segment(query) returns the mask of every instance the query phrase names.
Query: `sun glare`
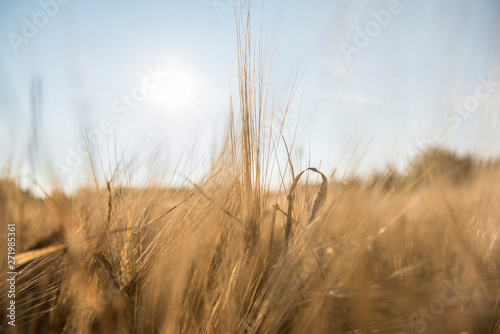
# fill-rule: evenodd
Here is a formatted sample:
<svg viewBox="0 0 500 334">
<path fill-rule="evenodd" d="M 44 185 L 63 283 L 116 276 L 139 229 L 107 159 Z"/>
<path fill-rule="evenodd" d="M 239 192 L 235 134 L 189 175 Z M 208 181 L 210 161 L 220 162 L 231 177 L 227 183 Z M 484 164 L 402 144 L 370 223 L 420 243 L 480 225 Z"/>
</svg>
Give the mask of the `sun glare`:
<svg viewBox="0 0 500 334">
<path fill-rule="evenodd" d="M 175 114 L 188 111 L 192 107 L 196 95 L 197 85 L 193 75 L 187 71 L 179 67 L 174 67 L 167 71 L 168 75 L 163 80 L 161 84 L 151 93 L 150 98 L 151 103 L 156 107 L 169 114 Z"/>
</svg>

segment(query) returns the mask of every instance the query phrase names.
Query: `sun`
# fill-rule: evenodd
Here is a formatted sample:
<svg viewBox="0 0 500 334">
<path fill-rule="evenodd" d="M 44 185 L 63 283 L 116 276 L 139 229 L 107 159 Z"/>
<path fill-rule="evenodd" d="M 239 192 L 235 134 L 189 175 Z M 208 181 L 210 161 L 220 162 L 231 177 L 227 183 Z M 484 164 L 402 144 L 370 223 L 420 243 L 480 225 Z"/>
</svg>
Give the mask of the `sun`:
<svg viewBox="0 0 500 334">
<path fill-rule="evenodd" d="M 155 107 L 169 114 L 176 114 L 186 112 L 193 108 L 198 87 L 197 81 L 194 75 L 187 70 L 178 66 L 170 67 L 167 71 L 168 75 L 163 80 L 159 86 L 153 91 L 151 93 L 149 97 L 150 103 Z"/>
</svg>

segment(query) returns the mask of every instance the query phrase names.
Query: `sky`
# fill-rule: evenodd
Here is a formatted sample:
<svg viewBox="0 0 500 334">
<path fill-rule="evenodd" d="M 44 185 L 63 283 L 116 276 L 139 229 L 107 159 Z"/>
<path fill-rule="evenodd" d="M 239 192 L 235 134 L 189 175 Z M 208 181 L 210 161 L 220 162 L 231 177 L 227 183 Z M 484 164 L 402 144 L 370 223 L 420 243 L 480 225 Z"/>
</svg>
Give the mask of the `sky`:
<svg viewBox="0 0 500 334">
<path fill-rule="evenodd" d="M 43 189 L 55 184 L 66 189 L 73 189 L 91 180 L 87 143 L 104 178 L 113 175 L 117 162 L 124 160 L 134 173 L 127 181 L 136 185 L 159 178 L 171 180 L 181 174 L 198 179 L 221 148 L 228 128 L 230 90 L 237 95 L 237 60 L 236 25 L 231 0 L 166 1 L 20 0 L 0 2 L 0 169 L 27 184 L 38 183 Z M 500 2 L 493 0 L 366 0 L 254 1 L 252 7 L 253 39 L 257 46 L 260 31 L 272 88 L 276 120 L 282 118 L 296 75 L 299 79 L 285 125 L 284 136 L 291 143 L 295 135 L 294 158 L 299 167 L 317 166 L 329 174 L 335 167 L 342 175 L 353 173 L 365 175 L 389 165 L 402 171 L 419 151 L 429 146 L 445 147 L 461 154 L 473 153 L 485 158 L 498 156 L 500 152 Z"/>
</svg>

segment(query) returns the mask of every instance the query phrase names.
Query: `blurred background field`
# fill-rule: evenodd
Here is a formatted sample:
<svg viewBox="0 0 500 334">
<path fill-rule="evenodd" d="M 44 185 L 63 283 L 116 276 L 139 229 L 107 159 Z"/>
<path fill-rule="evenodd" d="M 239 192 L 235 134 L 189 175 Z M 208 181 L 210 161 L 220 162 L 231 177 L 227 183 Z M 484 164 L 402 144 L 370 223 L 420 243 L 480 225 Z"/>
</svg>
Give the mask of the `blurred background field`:
<svg viewBox="0 0 500 334">
<path fill-rule="evenodd" d="M 23 187 L 32 187 L 31 178 L 47 189 L 55 185 L 69 192 L 93 181 L 88 151 L 100 151 L 95 163 L 105 166 L 97 171 L 109 179 L 119 161 L 140 161 L 133 184 L 142 185 L 146 179 L 178 186 L 184 181 L 174 173 L 179 169 L 189 170 L 195 180 L 202 177 L 223 146 L 228 128 L 229 94 L 238 94 L 238 63 L 234 9 L 238 9 L 230 0 L 148 1 L 138 3 L 134 1 L 44 1 L 59 4 L 54 15 L 25 37 L 29 24 L 45 9 L 36 0 L 0 3 L 0 66 L 0 169 L 14 171 Z M 500 153 L 499 120 L 500 93 L 496 86 L 480 89 L 487 94 L 472 112 L 455 110 L 485 81 L 500 82 L 500 53 L 499 4 L 497 0 L 349 1 L 260 1 L 252 1 L 252 38 L 263 46 L 263 64 L 269 86 L 266 118 L 263 123 L 268 138 L 271 122 L 279 123 L 287 113 L 283 135 L 288 142 L 295 142 L 294 162 L 298 167 L 319 166 L 329 174 L 336 168 L 340 176 L 355 172 L 363 177 L 375 170 L 382 172 L 388 164 L 401 173 L 425 146 L 437 146 L 462 154 L 474 154 L 488 160 Z M 165 74 L 157 86 L 136 100 L 130 96 L 154 70 Z M 277 155 L 286 161 L 286 150 L 280 146 Z M 84 132 L 89 136 L 90 148 L 86 148 Z M 279 186 L 279 175 L 274 174 L 273 183 Z M 291 90 L 296 92 L 288 107 Z M 394 6 L 396 11 L 383 18 Z"/>
</svg>

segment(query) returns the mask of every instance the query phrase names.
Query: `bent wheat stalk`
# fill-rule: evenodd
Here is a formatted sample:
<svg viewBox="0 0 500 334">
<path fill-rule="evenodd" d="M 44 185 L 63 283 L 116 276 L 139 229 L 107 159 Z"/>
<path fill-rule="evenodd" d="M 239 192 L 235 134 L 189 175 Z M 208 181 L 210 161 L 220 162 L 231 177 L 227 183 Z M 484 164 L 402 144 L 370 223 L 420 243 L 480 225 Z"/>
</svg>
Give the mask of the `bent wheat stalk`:
<svg viewBox="0 0 500 334">
<path fill-rule="evenodd" d="M 292 217 L 294 200 L 295 196 L 295 189 L 301 176 L 307 171 L 312 171 L 318 173 L 322 176 L 322 183 L 314 201 L 310 216 L 307 223 L 309 223 L 313 220 L 319 210 L 326 201 L 327 193 L 328 179 L 324 174 L 314 167 L 311 167 L 304 170 L 296 176 L 293 182 L 289 193 L 287 199 L 289 203 L 287 213 L 287 217 L 285 225 L 285 234 L 284 253 L 286 254 L 288 247 L 288 243 L 291 237 L 292 230 L 292 223 L 293 219 Z"/>
</svg>

